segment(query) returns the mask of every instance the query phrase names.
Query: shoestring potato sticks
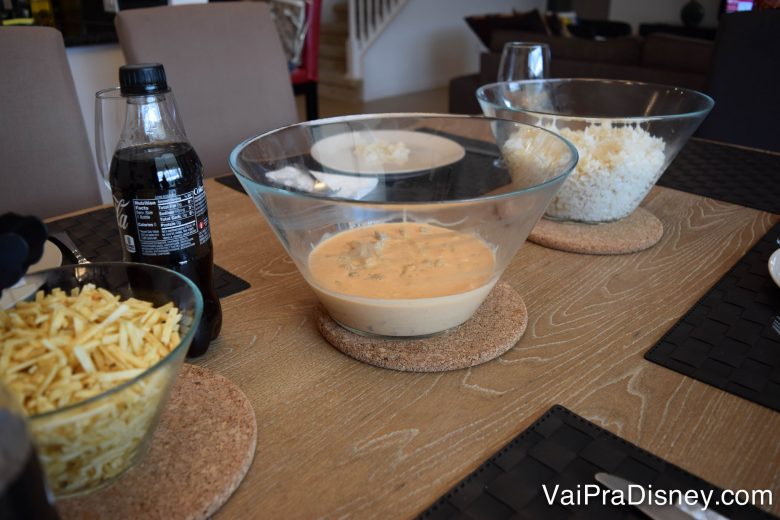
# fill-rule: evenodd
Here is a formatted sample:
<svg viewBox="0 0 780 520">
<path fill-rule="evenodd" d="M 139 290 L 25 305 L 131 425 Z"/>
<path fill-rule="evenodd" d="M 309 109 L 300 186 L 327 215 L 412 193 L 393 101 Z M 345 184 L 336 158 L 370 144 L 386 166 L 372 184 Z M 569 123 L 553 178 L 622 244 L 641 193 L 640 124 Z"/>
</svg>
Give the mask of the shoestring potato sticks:
<svg viewBox="0 0 780 520">
<path fill-rule="evenodd" d="M 0 312 L 0 377 L 19 400 L 30 418 L 30 427 L 52 488 L 60 497 L 91 490 L 105 484 L 131 466 L 143 451 L 141 444 L 156 419 L 160 402 L 166 395 L 171 367 L 163 366 L 142 378 L 132 381 L 164 358 L 180 343 L 179 328 L 182 313 L 171 303 L 155 308 L 151 302 L 131 298 L 123 301 L 107 290 L 88 284 L 67 293 L 57 288 L 47 295 L 40 290 L 32 301 L 19 303 L 13 308 Z"/>
</svg>

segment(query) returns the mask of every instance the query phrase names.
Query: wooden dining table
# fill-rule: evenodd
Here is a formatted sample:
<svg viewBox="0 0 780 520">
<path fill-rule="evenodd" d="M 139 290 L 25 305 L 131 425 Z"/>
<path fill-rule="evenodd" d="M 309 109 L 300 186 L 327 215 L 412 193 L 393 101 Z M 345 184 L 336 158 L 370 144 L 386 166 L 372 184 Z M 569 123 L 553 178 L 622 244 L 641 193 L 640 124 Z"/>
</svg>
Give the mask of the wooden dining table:
<svg viewBox="0 0 780 520">
<path fill-rule="evenodd" d="M 251 468 L 239 488 L 218 513 L 217 518 L 319 518 L 414 517 L 557 403 L 630 442 L 724 489 L 771 489 L 776 501 L 764 508 L 780 515 L 780 413 L 645 360 L 643 356 L 780 217 L 773 214 L 656 186 L 642 204 L 664 223 L 663 239 L 652 248 L 635 254 L 604 256 L 567 253 L 525 242 L 501 278 L 523 295 L 530 318 L 524 336 L 512 349 L 492 361 L 467 369 L 436 373 L 411 373 L 378 368 L 345 356 L 322 338 L 315 322 L 317 299 L 250 198 L 211 179 L 206 184 L 216 263 L 249 282 L 252 287 L 223 300 L 223 331 L 205 356 L 189 361 L 225 375 L 243 390 L 254 407 L 258 425 L 257 449 Z"/>
</svg>

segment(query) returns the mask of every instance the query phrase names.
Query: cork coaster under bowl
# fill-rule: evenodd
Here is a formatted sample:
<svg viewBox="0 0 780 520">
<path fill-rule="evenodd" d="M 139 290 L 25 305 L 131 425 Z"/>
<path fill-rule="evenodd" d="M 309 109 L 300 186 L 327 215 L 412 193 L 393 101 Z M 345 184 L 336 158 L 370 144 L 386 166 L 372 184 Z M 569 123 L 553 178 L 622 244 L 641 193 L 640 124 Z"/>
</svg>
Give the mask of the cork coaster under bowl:
<svg viewBox="0 0 780 520">
<path fill-rule="evenodd" d="M 600 224 L 591 224 L 541 219 L 528 236 L 528 240 L 548 248 L 577 253 L 600 255 L 612 255 L 634 253 L 647 249 L 659 242 L 663 235 L 663 223 L 646 208 L 638 207 L 634 212 L 621 220 Z"/>
<path fill-rule="evenodd" d="M 243 479 L 253 460 L 257 435 L 257 426 L 253 408 L 244 393 L 229 380 L 210 370 L 185 363 L 171 392 L 171 396 L 150 443 L 149 451 L 139 464 L 109 486 L 87 495 L 57 501 L 57 507 L 63 519 L 198 519 L 210 517 L 225 503 Z"/>
<path fill-rule="evenodd" d="M 379 367 L 403 371 L 424 372 L 437 372 L 466 368 L 492 360 L 514 346 L 524 334 L 528 320 L 527 309 L 521 296 L 509 284 L 501 283 L 496 285 L 480 307 L 470 319 L 456 328 L 439 335 L 418 339 L 383 339 L 359 335 L 345 329 L 335 322 L 321 306 L 317 312 L 318 328 L 325 339 L 341 352 L 360 361 Z"/>
</svg>

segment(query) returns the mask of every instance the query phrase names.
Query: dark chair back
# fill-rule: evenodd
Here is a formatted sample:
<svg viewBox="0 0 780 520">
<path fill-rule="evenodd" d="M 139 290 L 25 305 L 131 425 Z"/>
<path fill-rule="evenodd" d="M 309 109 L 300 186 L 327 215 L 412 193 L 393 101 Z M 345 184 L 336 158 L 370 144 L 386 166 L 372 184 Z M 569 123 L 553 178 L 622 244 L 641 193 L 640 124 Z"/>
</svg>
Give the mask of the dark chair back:
<svg viewBox="0 0 780 520">
<path fill-rule="evenodd" d="M 708 92 L 715 100 L 715 106 L 701 127 L 697 135 L 705 138 L 780 152 L 780 60 L 780 10 L 760 10 L 723 15 L 718 28 L 711 72 L 708 83 Z"/>
</svg>

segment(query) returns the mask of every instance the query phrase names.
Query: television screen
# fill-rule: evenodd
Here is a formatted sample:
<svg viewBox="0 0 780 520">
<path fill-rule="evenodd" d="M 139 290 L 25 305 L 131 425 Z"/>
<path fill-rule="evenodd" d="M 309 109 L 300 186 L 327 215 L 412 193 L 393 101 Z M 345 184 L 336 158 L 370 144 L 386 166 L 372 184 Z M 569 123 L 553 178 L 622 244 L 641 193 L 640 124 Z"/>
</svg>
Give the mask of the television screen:
<svg viewBox="0 0 780 520">
<path fill-rule="evenodd" d="M 752 10 L 753 6 L 753 0 L 726 0 L 724 12 L 729 13 L 743 11 L 748 11 Z"/>
</svg>

